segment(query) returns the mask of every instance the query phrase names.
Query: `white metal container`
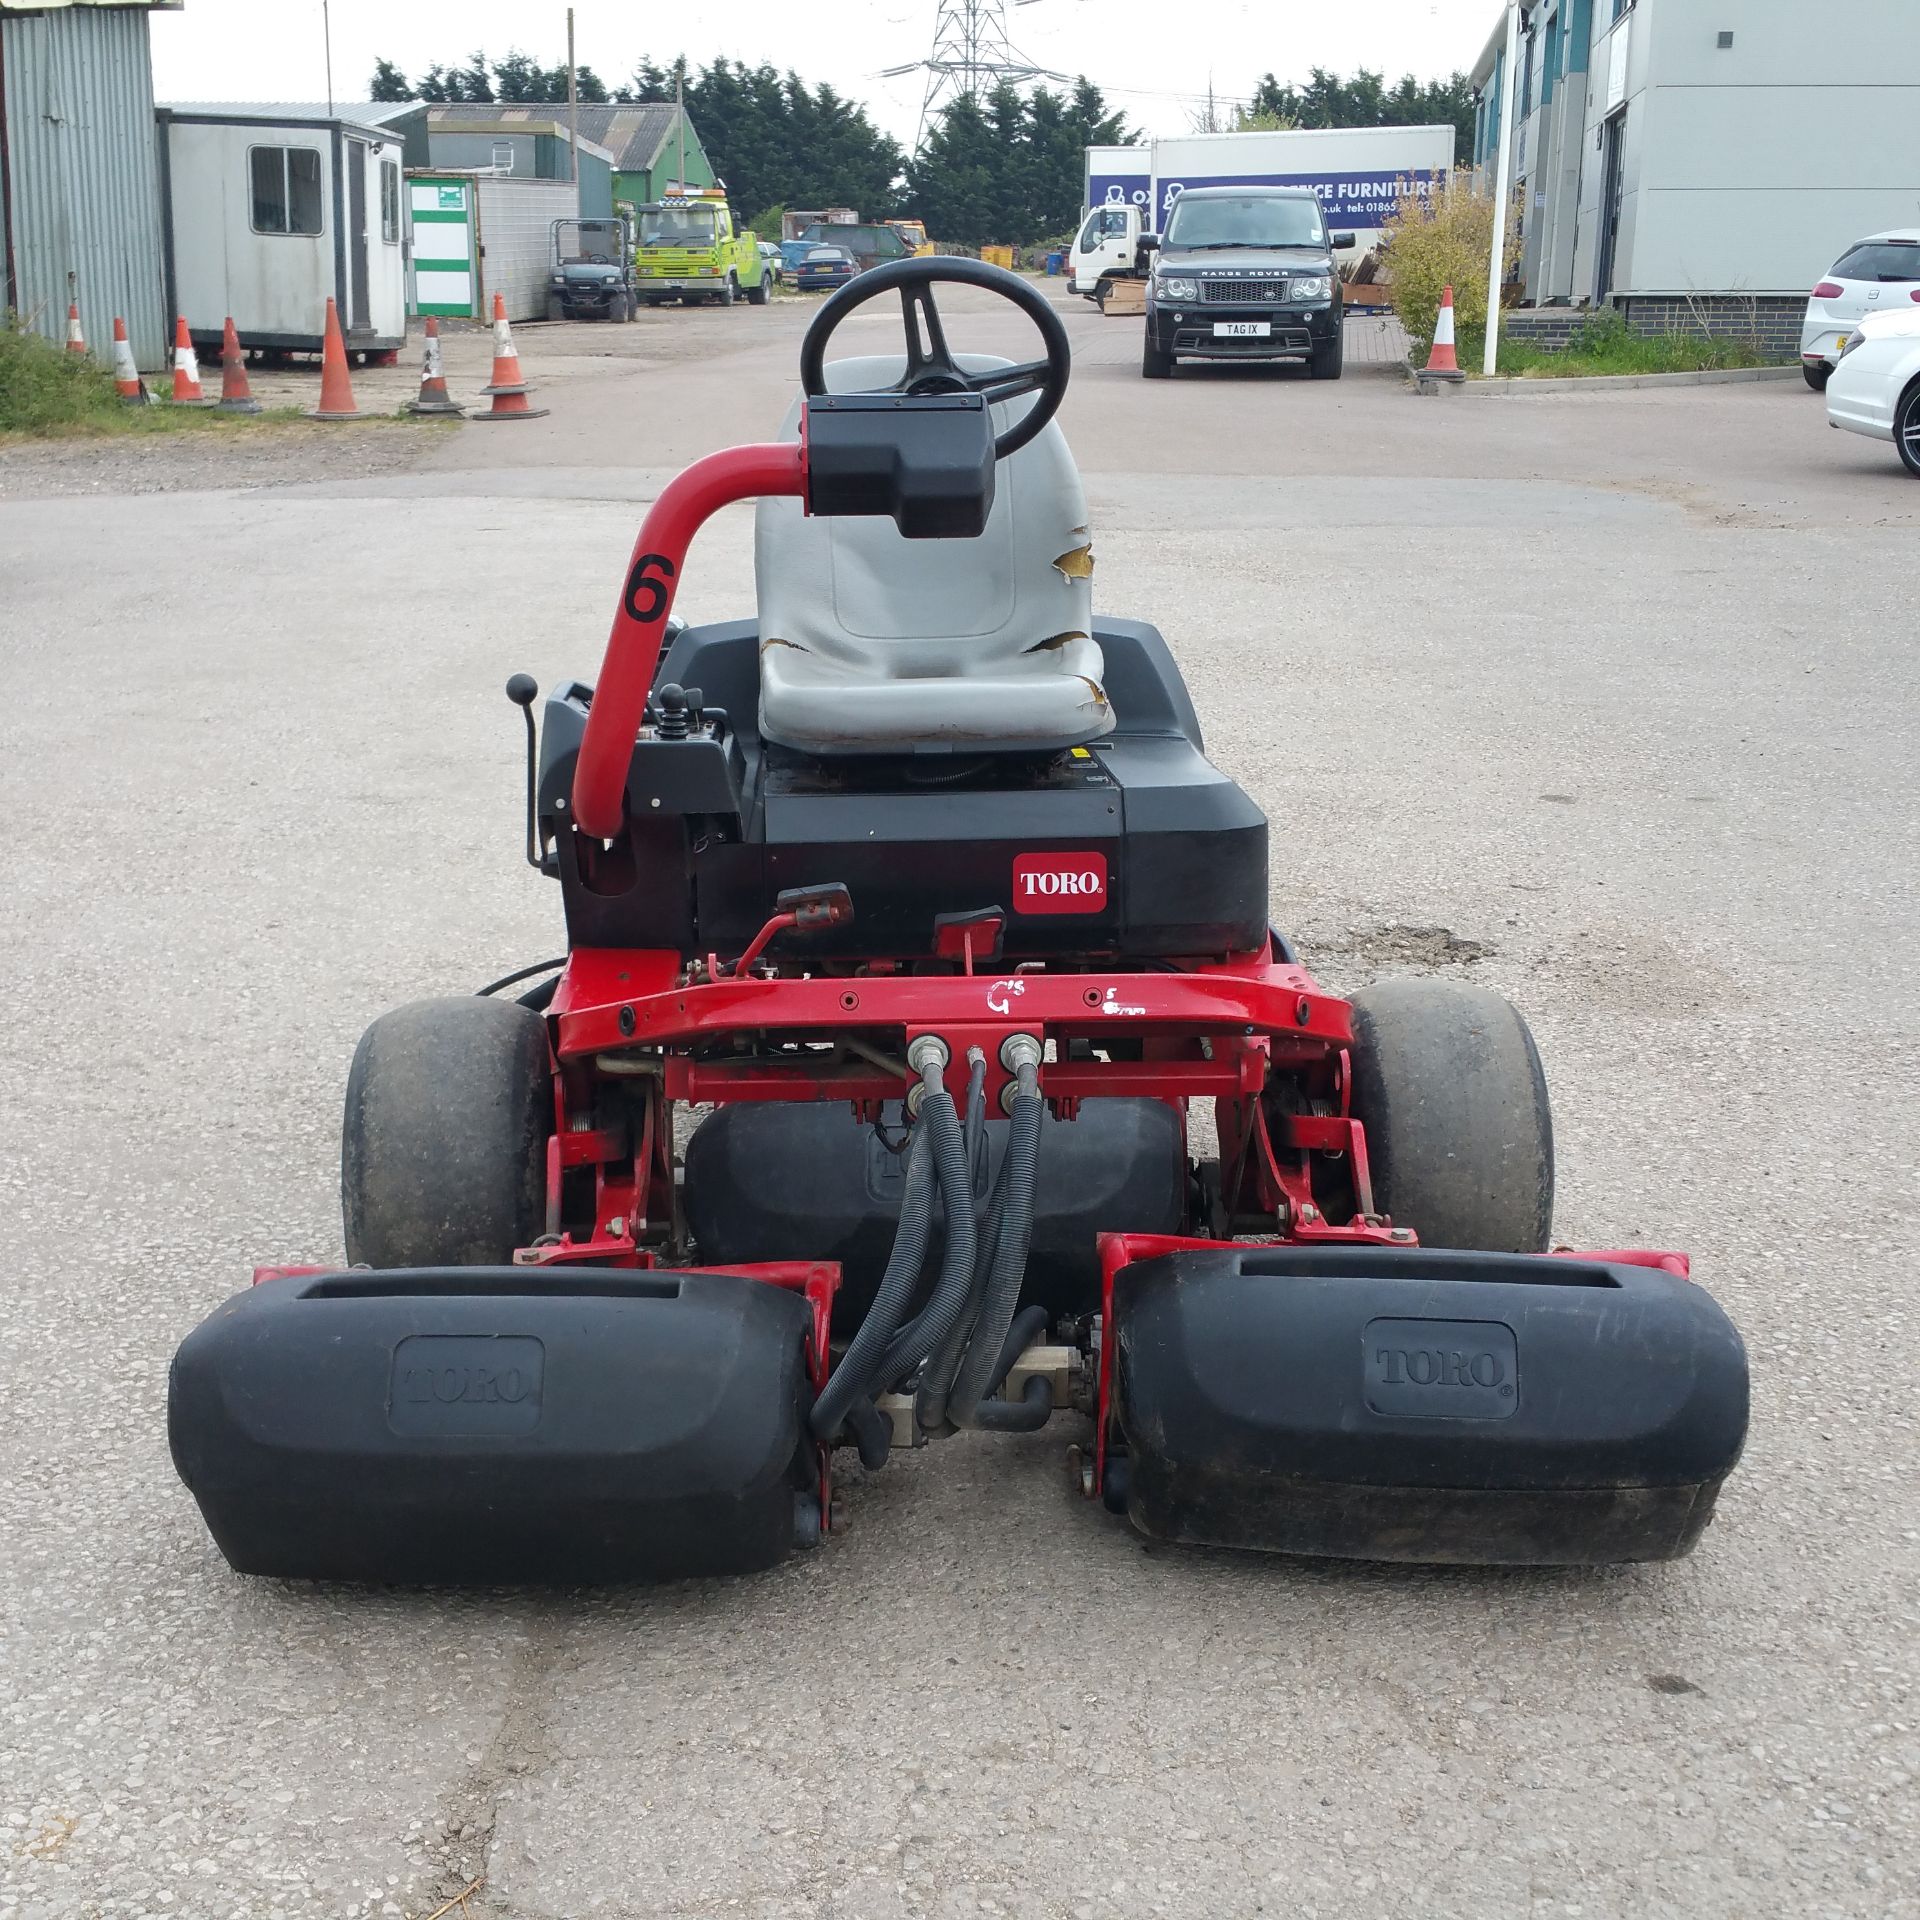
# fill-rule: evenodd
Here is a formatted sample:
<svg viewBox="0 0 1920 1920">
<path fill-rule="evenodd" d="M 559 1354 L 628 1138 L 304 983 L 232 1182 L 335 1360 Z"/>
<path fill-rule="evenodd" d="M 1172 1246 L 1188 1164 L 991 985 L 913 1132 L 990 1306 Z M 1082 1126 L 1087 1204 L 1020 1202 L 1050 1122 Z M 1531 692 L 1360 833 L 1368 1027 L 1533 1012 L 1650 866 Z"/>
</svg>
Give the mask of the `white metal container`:
<svg viewBox="0 0 1920 1920">
<path fill-rule="evenodd" d="M 163 110 L 158 113 L 162 182 L 167 207 L 169 312 L 184 314 L 196 343 L 218 343 L 230 315 L 244 346 L 315 352 L 323 344 L 325 300 L 334 297 L 349 351 L 387 351 L 403 346 L 407 333 L 408 210 L 402 186 L 402 143 L 393 133 L 339 119 L 272 118 Z"/>
</svg>

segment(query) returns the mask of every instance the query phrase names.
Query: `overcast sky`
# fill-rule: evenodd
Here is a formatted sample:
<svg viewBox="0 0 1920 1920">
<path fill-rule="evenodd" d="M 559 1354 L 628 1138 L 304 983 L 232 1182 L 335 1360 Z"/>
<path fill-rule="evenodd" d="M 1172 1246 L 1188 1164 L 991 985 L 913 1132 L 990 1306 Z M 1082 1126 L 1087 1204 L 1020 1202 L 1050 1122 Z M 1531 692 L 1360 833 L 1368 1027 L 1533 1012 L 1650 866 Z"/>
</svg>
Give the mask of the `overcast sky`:
<svg viewBox="0 0 1920 1920">
<path fill-rule="evenodd" d="M 1429 78 L 1469 68 L 1502 12 L 1499 0 L 1186 0 L 1007 0 L 1008 33 L 1018 53 L 1039 67 L 1089 75 L 1139 130 L 1182 133 L 1211 83 L 1226 100 L 1245 95 L 1263 72 L 1301 81 L 1314 64 L 1345 72 L 1359 66 Z M 924 58 L 931 45 L 937 0 L 685 0 L 677 7 L 639 7 L 610 0 L 576 0 L 577 57 L 612 85 L 644 54 L 664 63 L 683 50 L 696 66 L 718 54 L 790 68 L 864 102 L 878 125 L 910 143 L 921 107 L 924 74 L 884 79 L 880 71 Z M 156 93 L 161 100 L 325 99 L 321 0 L 186 0 L 185 11 L 151 16 Z M 492 56 L 517 47 L 552 65 L 564 61 L 565 4 L 547 0 L 331 0 L 334 99 L 364 99 L 375 56 L 386 56 L 411 75 L 483 47 Z"/>
</svg>

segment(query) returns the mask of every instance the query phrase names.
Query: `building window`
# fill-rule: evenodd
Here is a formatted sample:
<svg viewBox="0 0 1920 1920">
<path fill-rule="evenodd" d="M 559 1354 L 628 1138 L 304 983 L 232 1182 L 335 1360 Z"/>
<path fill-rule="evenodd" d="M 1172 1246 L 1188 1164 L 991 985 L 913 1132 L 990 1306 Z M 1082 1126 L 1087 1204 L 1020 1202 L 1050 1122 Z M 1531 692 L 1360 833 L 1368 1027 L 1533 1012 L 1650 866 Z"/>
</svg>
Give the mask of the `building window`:
<svg viewBox="0 0 1920 1920">
<path fill-rule="evenodd" d="M 265 234 L 318 236 L 323 230 L 320 150 L 307 147 L 256 146 L 249 150 L 253 230 Z"/>
<path fill-rule="evenodd" d="M 1565 31 L 1566 43 L 1562 71 L 1569 74 L 1588 71 L 1592 32 L 1591 0 L 1572 0 L 1572 10 Z"/>
<path fill-rule="evenodd" d="M 1611 16 L 1613 21 L 1617 21 L 1634 8 L 1635 0 L 1611 0 Z"/>
<path fill-rule="evenodd" d="M 401 238 L 400 169 L 395 161 L 382 161 L 380 168 L 380 185 L 382 232 L 383 241 L 396 244 Z"/>
</svg>

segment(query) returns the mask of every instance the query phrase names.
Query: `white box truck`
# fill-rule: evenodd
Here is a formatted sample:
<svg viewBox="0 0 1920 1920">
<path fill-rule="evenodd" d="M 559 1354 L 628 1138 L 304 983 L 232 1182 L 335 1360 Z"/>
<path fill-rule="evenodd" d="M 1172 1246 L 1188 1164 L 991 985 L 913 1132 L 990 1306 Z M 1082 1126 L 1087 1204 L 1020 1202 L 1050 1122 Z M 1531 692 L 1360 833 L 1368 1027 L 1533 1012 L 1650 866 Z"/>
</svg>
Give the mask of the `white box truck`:
<svg viewBox="0 0 1920 1920">
<path fill-rule="evenodd" d="M 1245 132 L 1158 138 L 1147 147 L 1086 149 L 1087 207 L 1069 259 L 1070 290 L 1105 303 L 1116 281 L 1145 276 L 1142 234 L 1163 232 L 1174 200 L 1187 188 L 1252 185 L 1311 189 L 1320 199 L 1326 226 L 1353 232 L 1358 252 L 1377 244 L 1381 227 L 1405 192 L 1430 193 L 1446 178 L 1453 162 L 1457 134 L 1451 125 Z"/>
</svg>

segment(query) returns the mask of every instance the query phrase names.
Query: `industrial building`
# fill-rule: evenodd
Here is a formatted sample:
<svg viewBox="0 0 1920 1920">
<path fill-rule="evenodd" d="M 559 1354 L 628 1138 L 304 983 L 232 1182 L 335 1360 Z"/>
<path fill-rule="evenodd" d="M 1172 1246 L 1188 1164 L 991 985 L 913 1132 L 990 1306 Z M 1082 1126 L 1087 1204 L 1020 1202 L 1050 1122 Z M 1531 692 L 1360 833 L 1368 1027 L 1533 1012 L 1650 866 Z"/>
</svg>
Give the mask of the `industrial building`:
<svg viewBox="0 0 1920 1920">
<path fill-rule="evenodd" d="M 76 303 L 87 340 L 110 343 L 115 315 L 126 318 L 136 361 L 149 372 L 165 364 L 169 343 L 164 314 L 164 227 L 149 53 L 149 14 L 179 5 L 181 0 L 0 0 L 0 260 L 5 261 L 0 303 L 48 339 L 64 339 L 68 305 Z"/>
<path fill-rule="evenodd" d="M 1509 89 L 1503 12 L 1471 72 L 1480 99 L 1474 161 L 1490 181 L 1497 161 L 1502 103 L 1512 95 L 1515 117 L 1512 163 L 1521 217 L 1523 302 L 1540 311 L 1513 315 L 1514 330 L 1548 343 L 1578 324 L 1572 310 L 1613 303 L 1638 331 L 1702 331 L 1748 336 L 1759 346 L 1794 352 L 1808 290 L 1861 235 L 1920 221 L 1920 11 L 1916 0 L 1858 0 L 1812 19 L 1801 0 L 1521 0 L 1515 87 Z"/>
<path fill-rule="evenodd" d="M 595 141 L 583 126 L 574 140 L 565 119 L 565 109 L 549 108 L 542 114 L 518 113 L 510 120 L 496 107 L 486 119 L 447 121 L 430 118 L 436 109 L 426 109 L 427 168 L 436 171 L 483 173 L 517 179 L 569 182 L 578 174 L 578 207 L 569 204 L 564 211 L 586 218 L 610 218 L 614 210 L 613 153 Z"/>
<path fill-rule="evenodd" d="M 674 102 L 580 107 L 580 133 L 615 153 L 614 192 L 616 200 L 636 207 L 658 199 L 673 185 L 697 190 L 715 185 L 719 178 L 689 116 Z"/>
</svg>

